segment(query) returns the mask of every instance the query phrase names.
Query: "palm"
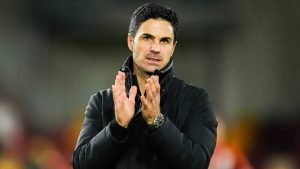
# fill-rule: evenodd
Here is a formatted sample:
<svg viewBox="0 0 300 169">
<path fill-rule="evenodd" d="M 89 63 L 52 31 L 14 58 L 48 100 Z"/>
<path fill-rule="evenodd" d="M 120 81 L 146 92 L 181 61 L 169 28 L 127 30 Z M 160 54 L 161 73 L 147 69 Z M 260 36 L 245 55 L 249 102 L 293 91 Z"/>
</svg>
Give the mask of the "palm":
<svg viewBox="0 0 300 169">
<path fill-rule="evenodd" d="M 137 92 L 137 88 L 135 86 L 131 87 L 129 94 L 129 97 L 127 97 L 125 89 L 125 75 L 123 72 L 119 72 L 117 76 L 116 75 L 115 85 L 112 86 L 114 103 L 115 103 L 115 115 L 117 123 L 122 126 L 126 128 L 128 125 L 134 114 L 135 108 L 135 97 Z"/>
</svg>

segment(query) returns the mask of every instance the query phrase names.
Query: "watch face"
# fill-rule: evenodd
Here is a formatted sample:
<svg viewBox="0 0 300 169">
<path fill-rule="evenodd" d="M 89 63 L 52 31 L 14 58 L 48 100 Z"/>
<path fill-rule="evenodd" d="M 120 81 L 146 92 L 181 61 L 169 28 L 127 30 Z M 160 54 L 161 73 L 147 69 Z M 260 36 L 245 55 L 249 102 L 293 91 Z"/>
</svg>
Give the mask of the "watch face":
<svg viewBox="0 0 300 169">
<path fill-rule="evenodd" d="M 161 125 L 162 127 L 162 125 L 164 121 L 164 116 L 161 114 L 155 117 L 153 126 L 156 128 L 159 128 Z"/>
</svg>

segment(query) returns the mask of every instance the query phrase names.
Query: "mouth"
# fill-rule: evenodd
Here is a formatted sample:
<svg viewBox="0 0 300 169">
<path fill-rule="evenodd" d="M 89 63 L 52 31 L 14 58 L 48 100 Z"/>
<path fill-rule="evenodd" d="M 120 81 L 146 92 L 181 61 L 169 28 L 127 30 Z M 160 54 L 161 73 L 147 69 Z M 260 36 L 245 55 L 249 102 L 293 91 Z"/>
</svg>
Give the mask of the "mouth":
<svg viewBox="0 0 300 169">
<path fill-rule="evenodd" d="M 146 55 L 146 60 L 152 62 L 161 62 L 162 61 L 162 57 L 158 55 L 157 55 L 150 54 Z"/>
<path fill-rule="evenodd" d="M 145 58 L 150 61 L 154 61 L 158 62 L 162 60 L 161 59 L 155 58 Z"/>
<path fill-rule="evenodd" d="M 153 65 L 159 65 L 162 60 L 157 58 L 149 57 L 147 57 L 146 60 L 147 62 Z"/>
</svg>

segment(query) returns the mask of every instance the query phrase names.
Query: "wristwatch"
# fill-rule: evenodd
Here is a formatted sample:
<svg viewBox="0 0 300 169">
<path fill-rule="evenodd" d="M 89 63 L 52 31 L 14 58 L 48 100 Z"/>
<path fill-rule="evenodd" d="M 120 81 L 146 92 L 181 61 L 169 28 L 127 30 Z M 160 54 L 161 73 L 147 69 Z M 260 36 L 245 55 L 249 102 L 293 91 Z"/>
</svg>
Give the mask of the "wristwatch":
<svg viewBox="0 0 300 169">
<path fill-rule="evenodd" d="M 164 122 L 165 119 L 163 114 L 160 114 L 156 116 L 155 115 L 153 123 L 151 125 L 152 128 L 158 128 L 162 126 Z"/>
</svg>

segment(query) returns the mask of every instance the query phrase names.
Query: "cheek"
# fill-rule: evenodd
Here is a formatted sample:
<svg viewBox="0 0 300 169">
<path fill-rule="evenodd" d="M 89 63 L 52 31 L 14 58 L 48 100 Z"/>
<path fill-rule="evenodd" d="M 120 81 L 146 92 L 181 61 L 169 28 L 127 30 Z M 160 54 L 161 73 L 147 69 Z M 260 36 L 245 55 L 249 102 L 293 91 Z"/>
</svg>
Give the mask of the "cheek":
<svg viewBox="0 0 300 169">
<path fill-rule="evenodd" d="M 142 45 L 135 45 L 133 48 L 133 52 L 137 54 L 137 55 L 141 53 L 142 53 L 143 49 L 144 50 Z"/>
<path fill-rule="evenodd" d="M 141 51 L 145 51 L 150 50 L 150 46 L 151 46 L 150 42 L 140 41 L 136 44 L 136 48 Z"/>
<path fill-rule="evenodd" d="M 170 58 L 172 56 L 173 52 L 173 48 L 171 47 L 167 47 L 169 48 L 165 48 L 167 49 L 163 51 L 163 53 L 165 56 Z"/>
</svg>

